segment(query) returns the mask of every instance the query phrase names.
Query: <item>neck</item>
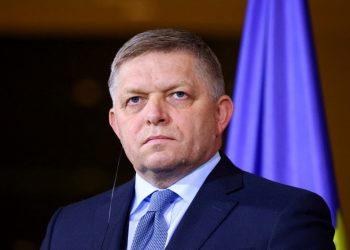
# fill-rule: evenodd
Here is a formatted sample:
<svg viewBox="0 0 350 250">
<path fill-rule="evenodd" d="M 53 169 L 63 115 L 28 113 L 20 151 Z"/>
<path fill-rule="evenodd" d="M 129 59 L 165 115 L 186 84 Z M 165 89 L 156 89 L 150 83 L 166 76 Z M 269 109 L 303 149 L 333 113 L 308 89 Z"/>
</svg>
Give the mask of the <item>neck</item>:
<svg viewBox="0 0 350 250">
<path fill-rule="evenodd" d="M 184 177 L 197 168 L 197 167 L 193 168 L 189 167 L 180 172 L 178 169 L 172 170 L 166 169 L 168 170 L 149 171 L 149 170 L 143 173 L 144 172 L 138 172 L 138 173 L 141 177 L 152 185 L 158 188 L 163 189 L 170 187 L 172 185 Z"/>
</svg>

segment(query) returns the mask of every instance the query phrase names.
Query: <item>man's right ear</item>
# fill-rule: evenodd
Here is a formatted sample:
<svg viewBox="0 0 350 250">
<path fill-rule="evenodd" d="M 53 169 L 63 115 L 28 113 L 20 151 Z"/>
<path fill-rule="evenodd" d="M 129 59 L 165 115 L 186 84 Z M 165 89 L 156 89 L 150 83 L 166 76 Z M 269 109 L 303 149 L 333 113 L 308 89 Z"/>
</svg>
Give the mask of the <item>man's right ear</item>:
<svg viewBox="0 0 350 250">
<path fill-rule="evenodd" d="M 118 137 L 119 139 L 119 129 L 117 124 L 116 115 L 114 111 L 114 107 L 112 107 L 109 111 L 109 123 L 115 133 Z"/>
</svg>

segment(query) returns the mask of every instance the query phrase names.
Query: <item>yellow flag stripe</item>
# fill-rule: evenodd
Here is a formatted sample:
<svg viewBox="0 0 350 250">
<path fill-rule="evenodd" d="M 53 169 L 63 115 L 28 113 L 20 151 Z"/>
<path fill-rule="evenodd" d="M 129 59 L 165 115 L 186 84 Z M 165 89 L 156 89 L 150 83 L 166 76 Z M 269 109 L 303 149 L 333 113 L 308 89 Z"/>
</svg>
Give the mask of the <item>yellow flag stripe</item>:
<svg viewBox="0 0 350 250">
<path fill-rule="evenodd" d="M 346 239 L 345 230 L 341 213 L 338 210 L 337 215 L 337 224 L 334 237 L 334 242 L 337 250 L 347 250 L 347 244 Z"/>
</svg>

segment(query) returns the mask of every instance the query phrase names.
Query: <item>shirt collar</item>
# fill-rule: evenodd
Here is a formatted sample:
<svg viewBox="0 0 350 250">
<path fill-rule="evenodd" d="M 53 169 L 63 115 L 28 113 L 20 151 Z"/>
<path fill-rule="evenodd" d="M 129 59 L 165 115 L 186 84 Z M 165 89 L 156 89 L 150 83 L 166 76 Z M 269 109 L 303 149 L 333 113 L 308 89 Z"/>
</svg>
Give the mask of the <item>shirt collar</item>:
<svg viewBox="0 0 350 250">
<path fill-rule="evenodd" d="M 207 177 L 221 159 L 219 153 L 216 153 L 211 159 L 175 183 L 171 186 L 168 188 L 170 189 L 179 195 L 185 202 L 190 203 L 191 203 L 197 193 Z"/>
<path fill-rule="evenodd" d="M 168 188 L 179 195 L 185 202 L 190 203 L 194 198 L 197 193 L 207 177 L 220 160 L 221 158 L 219 153 L 217 152 L 211 159 L 178 181 Z M 154 187 L 140 176 L 136 173 L 135 184 L 135 196 L 132 208 L 130 214 L 134 213 L 135 211 L 146 198 L 155 191 L 159 190 L 159 188 Z"/>
<path fill-rule="evenodd" d="M 144 200 L 154 192 L 158 190 L 160 190 L 159 189 L 153 186 L 136 173 L 135 182 L 135 195 L 133 204 L 130 215 L 131 214 L 138 208 L 143 200 Z"/>
</svg>

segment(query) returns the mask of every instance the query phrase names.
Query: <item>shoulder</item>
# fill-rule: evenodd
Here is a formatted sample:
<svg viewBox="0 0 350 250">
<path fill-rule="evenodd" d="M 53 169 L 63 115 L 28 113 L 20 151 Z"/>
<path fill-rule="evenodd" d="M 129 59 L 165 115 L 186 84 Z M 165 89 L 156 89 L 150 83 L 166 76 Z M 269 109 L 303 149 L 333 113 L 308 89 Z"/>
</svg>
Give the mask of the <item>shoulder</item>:
<svg viewBox="0 0 350 250">
<path fill-rule="evenodd" d="M 77 247 L 82 244 L 91 245 L 91 242 L 93 234 L 93 228 L 96 227 L 97 220 L 95 215 L 98 210 L 107 206 L 111 191 L 109 191 L 95 196 L 57 209 L 53 216 L 51 218 L 46 231 L 46 234 L 41 246 L 41 250 L 48 249 L 72 249 L 71 246 Z M 83 244 L 82 239 L 86 239 Z M 103 218 L 100 220 L 106 221 Z"/>
<path fill-rule="evenodd" d="M 242 179 L 242 188 L 234 195 L 239 199 L 241 204 L 265 211 L 268 211 L 274 214 L 277 213 L 282 213 L 290 209 L 312 211 L 322 214 L 322 217 L 328 221 L 331 221 L 330 215 L 330 211 L 326 203 L 322 197 L 315 193 L 307 190 L 283 184 L 246 172 L 242 170 L 238 169 Z"/>
<path fill-rule="evenodd" d="M 75 220 L 74 218 L 78 219 L 82 217 L 86 217 L 90 218 L 90 216 L 96 213 L 96 210 L 108 208 L 112 198 L 116 197 L 120 198 L 120 193 L 125 194 L 129 193 L 133 189 L 134 185 L 133 180 L 118 187 L 114 190 L 112 196 L 112 190 L 107 191 L 77 202 L 68 205 L 61 208 L 60 209 L 59 215 L 61 219 L 66 218 L 71 222 Z"/>
<path fill-rule="evenodd" d="M 223 155 L 218 167 L 223 175 L 227 176 L 231 176 L 230 179 L 236 182 L 240 182 L 240 188 L 236 194 L 242 201 L 251 202 L 257 207 L 266 206 L 266 208 L 274 209 L 282 209 L 287 206 L 292 205 L 297 201 L 299 202 L 307 199 L 310 203 L 314 203 L 319 205 L 327 211 L 329 210 L 322 197 L 315 193 L 307 190 L 279 183 L 242 170 L 237 167 L 224 155 Z"/>
<path fill-rule="evenodd" d="M 333 240 L 334 230 L 331 221 L 330 210 L 322 197 L 315 193 L 302 189 L 285 185 L 242 171 L 242 179 L 243 187 L 237 194 L 240 206 L 244 214 L 248 213 L 250 218 L 259 223 L 265 224 L 260 231 L 268 233 L 268 243 L 269 249 L 334 249 Z"/>
<path fill-rule="evenodd" d="M 54 249 L 73 249 L 72 246 L 76 246 L 76 249 L 81 249 L 92 244 L 92 242 L 98 242 L 95 240 L 101 238 L 107 224 L 109 213 L 110 205 L 112 201 L 112 192 L 111 190 L 63 207 L 58 209 L 52 217 L 47 228 L 46 236 L 42 244 L 42 249 L 51 249 L 50 246 Z M 118 198 L 121 204 L 127 204 L 132 198 L 133 180 L 115 189 L 113 193 L 113 200 Z M 86 249 L 90 249 L 88 246 Z"/>
<path fill-rule="evenodd" d="M 269 200 L 271 203 L 271 205 L 279 203 L 283 206 L 293 202 L 295 200 L 303 199 L 308 198 L 320 203 L 325 203 L 322 197 L 315 193 L 307 190 L 282 184 L 247 172 L 242 171 L 243 183 L 246 194 L 251 195 L 255 197 L 259 200 Z"/>
<path fill-rule="evenodd" d="M 259 207 L 273 213 L 269 213 L 273 219 L 269 218 L 271 225 L 271 233 L 269 241 L 269 249 L 334 249 L 333 241 L 334 231 L 331 220 L 330 211 L 322 197 L 315 193 L 305 190 L 281 184 L 259 177 L 252 175 L 248 173 L 244 173 L 244 177 L 248 193 L 254 192 L 255 202 L 260 203 Z"/>
</svg>

